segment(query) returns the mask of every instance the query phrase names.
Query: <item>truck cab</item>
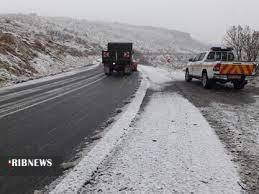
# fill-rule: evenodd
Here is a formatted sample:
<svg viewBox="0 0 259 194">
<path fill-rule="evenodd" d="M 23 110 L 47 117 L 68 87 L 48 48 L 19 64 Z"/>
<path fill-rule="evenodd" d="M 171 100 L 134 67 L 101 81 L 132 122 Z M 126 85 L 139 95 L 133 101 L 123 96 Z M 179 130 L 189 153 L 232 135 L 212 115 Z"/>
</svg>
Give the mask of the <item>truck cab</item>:
<svg viewBox="0 0 259 194">
<path fill-rule="evenodd" d="M 111 75 L 113 71 L 122 72 L 127 75 L 131 75 L 132 71 L 136 71 L 137 69 L 136 63 L 133 62 L 133 43 L 126 43 L 110 42 L 112 43 L 108 43 L 107 49 L 106 51 L 102 51 L 102 62 L 104 66 L 104 73 L 107 75 Z"/>
</svg>

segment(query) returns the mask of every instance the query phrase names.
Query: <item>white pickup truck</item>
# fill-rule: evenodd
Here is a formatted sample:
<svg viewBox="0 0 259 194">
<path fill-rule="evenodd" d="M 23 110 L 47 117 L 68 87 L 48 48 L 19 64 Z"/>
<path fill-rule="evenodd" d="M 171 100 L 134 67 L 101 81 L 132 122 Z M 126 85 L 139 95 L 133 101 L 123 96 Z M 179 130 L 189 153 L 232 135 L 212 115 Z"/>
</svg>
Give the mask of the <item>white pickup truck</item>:
<svg viewBox="0 0 259 194">
<path fill-rule="evenodd" d="M 256 72 L 256 64 L 252 62 L 241 62 L 235 61 L 235 57 L 233 53 L 233 48 L 226 48 L 214 47 L 209 51 L 198 54 L 195 58 L 189 60 L 189 62 L 186 68 L 185 75 L 185 81 L 190 82 L 194 78 L 202 80 L 202 84 L 204 88 L 211 88 L 215 82 L 225 83 L 229 82 L 233 83 L 235 89 L 243 89 L 246 84 L 247 84 L 249 80 L 253 79 Z"/>
</svg>

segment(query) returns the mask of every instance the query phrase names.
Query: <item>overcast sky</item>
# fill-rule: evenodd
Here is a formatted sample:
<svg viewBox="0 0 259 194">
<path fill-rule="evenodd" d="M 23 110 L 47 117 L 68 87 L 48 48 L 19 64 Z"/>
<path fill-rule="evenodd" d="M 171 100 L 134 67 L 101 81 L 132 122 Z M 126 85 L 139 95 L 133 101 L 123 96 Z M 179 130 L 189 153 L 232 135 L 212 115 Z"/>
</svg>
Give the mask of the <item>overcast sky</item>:
<svg viewBox="0 0 259 194">
<path fill-rule="evenodd" d="M 157 26 L 189 32 L 195 37 L 201 40 L 209 42 L 221 42 L 223 34 L 228 27 L 236 24 L 249 25 L 259 31 L 259 0 L 0 0 L 0 13 L 29 13 L 34 12 L 40 15 L 49 16 L 67 16 L 77 18 L 84 18 L 90 20 L 96 20 L 128 23 L 132 24 Z"/>
</svg>

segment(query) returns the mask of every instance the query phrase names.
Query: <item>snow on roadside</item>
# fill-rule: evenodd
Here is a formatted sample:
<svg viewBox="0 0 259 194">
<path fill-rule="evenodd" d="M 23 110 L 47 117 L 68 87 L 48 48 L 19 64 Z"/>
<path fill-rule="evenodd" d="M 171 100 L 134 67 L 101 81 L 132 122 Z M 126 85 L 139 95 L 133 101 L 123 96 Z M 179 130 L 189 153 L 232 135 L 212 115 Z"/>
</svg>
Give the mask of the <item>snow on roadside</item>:
<svg viewBox="0 0 259 194">
<path fill-rule="evenodd" d="M 129 134 L 120 145 L 116 152 L 104 162 L 92 183 L 87 185 L 81 192 L 84 193 L 93 192 L 116 193 L 120 191 L 129 192 L 134 192 L 155 193 L 159 192 L 194 193 L 240 193 L 240 188 L 238 185 L 239 178 L 235 168 L 226 154 L 223 147 L 218 138 L 207 122 L 197 109 L 187 100 L 177 94 L 171 94 L 159 92 L 152 96 L 144 111 Z"/>
</svg>

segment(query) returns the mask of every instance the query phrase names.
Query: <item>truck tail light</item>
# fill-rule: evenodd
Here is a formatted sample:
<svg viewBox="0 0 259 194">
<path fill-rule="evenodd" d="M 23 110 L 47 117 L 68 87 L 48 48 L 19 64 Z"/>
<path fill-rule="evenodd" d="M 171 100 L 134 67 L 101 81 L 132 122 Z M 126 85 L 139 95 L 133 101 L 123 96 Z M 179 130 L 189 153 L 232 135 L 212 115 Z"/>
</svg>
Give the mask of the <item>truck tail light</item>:
<svg viewBox="0 0 259 194">
<path fill-rule="evenodd" d="M 218 63 L 214 66 L 213 71 L 220 71 L 221 64 L 219 63 Z"/>
<path fill-rule="evenodd" d="M 110 53 L 106 51 L 107 52 L 103 52 L 103 57 L 105 58 L 109 58 L 110 54 Z"/>
<path fill-rule="evenodd" d="M 124 52 L 123 55 L 123 57 L 128 59 L 129 57 L 130 59 L 130 52 Z"/>
</svg>

